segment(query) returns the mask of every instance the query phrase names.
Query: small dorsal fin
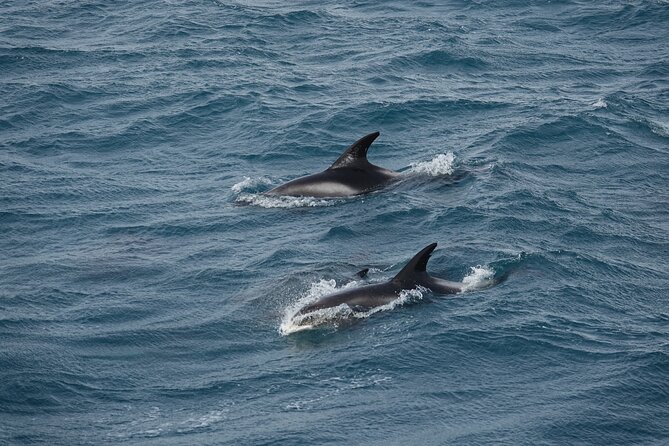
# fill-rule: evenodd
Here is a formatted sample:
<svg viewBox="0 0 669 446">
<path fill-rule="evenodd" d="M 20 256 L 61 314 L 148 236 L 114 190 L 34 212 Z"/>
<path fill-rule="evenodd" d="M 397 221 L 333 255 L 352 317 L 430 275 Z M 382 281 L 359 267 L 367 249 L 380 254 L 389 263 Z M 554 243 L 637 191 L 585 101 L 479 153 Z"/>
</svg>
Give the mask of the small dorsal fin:
<svg viewBox="0 0 669 446">
<path fill-rule="evenodd" d="M 348 148 L 344 152 L 330 167 L 329 169 L 335 169 L 351 165 L 353 163 L 360 160 L 366 161 L 367 152 L 369 147 L 372 143 L 380 134 L 378 131 L 365 136 L 357 141 Z"/>
<path fill-rule="evenodd" d="M 356 276 L 360 278 L 363 278 L 367 277 L 369 270 L 369 268 L 364 268 L 364 269 L 356 273 Z"/>
<path fill-rule="evenodd" d="M 436 247 L 438 243 L 432 243 L 424 248 L 413 257 L 398 274 L 394 277 L 393 281 L 406 282 L 414 282 L 420 273 L 426 273 L 426 269 L 427 263 L 432 253 Z"/>
</svg>

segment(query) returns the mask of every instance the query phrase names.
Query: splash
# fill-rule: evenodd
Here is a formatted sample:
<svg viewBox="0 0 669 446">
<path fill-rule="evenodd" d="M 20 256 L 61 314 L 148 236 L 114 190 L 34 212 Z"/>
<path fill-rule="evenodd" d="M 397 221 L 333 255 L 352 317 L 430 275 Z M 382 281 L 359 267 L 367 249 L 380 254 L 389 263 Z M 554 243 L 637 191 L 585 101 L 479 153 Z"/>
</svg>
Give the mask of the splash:
<svg viewBox="0 0 669 446">
<path fill-rule="evenodd" d="M 462 279 L 463 285 L 462 292 L 484 288 L 492 285 L 495 273 L 494 270 L 486 266 L 478 265 L 470 268 L 470 273 Z"/>
<path fill-rule="evenodd" d="M 261 190 L 272 184 L 272 181 L 265 177 L 257 178 L 246 177 L 242 180 L 231 187 L 231 191 L 236 195 L 235 202 L 242 204 L 253 205 L 266 208 L 287 208 L 310 207 L 331 206 L 341 200 L 331 199 L 322 199 L 310 197 L 276 196 L 263 194 Z"/>
<path fill-rule="evenodd" d="M 424 162 L 412 163 L 408 171 L 412 173 L 426 174 L 431 176 L 452 175 L 455 169 L 455 155 L 451 152 L 447 152 L 449 153 L 436 155 L 431 161 Z"/>
<path fill-rule="evenodd" d="M 265 177 L 257 178 L 256 179 L 246 176 L 241 181 L 235 184 L 231 187 L 232 193 L 239 194 L 245 191 L 256 189 L 260 186 L 265 186 L 273 184 L 269 179 Z"/>
<path fill-rule="evenodd" d="M 597 101 L 590 105 L 595 109 L 606 108 L 608 107 L 608 105 L 604 100 L 603 98 L 599 98 Z"/>
<path fill-rule="evenodd" d="M 286 309 L 279 328 L 279 333 L 283 336 L 324 326 L 331 326 L 336 328 L 341 321 L 356 319 L 365 319 L 378 312 L 391 310 L 407 303 L 421 300 L 428 289 L 421 287 L 414 289 L 401 291 L 397 299 L 387 304 L 364 311 L 355 311 L 345 304 L 319 310 L 303 315 L 295 314 L 304 306 L 317 300 L 322 297 L 342 290 L 359 286 L 360 282 L 352 281 L 338 288 L 335 280 L 320 280 L 319 282 L 312 284 L 310 290 L 301 298 Z"/>
<path fill-rule="evenodd" d="M 311 207 L 333 206 L 338 200 L 326 199 L 319 199 L 311 197 L 274 196 L 265 195 L 258 193 L 242 193 L 244 194 L 239 194 L 235 200 L 238 203 L 253 205 L 268 208 L 288 208 Z"/>
<path fill-rule="evenodd" d="M 313 283 L 307 293 L 295 302 L 286 308 L 278 331 L 284 336 L 288 334 L 312 328 L 314 327 L 307 324 L 300 324 L 303 318 L 300 317 L 294 318 L 299 309 L 311 302 L 316 300 L 323 296 L 337 292 L 336 280 L 329 280 L 321 279 L 319 282 Z"/>
</svg>

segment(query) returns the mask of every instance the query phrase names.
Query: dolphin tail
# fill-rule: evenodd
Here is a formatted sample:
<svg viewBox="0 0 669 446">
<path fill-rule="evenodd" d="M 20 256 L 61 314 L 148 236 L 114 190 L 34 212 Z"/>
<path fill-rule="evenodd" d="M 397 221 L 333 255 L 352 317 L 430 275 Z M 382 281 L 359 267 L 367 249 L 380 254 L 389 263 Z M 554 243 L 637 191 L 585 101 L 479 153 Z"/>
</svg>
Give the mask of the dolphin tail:
<svg viewBox="0 0 669 446">
<path fill-rule="evenodd" d="M 432 253 L 437 246 L 437 243 L 432 243 L 424 248 L 413 257 L 393 279 L 393 281 L 408 285 L 413 284 L 419 284 L 425 280 L 428 276 L 426 270 L 427 264 Z"/>
<path fill-rule="evenodd" d="M 342 155 L 331 165 L 329 169 L 335 169 L 348 166 L 358 161 L 366 161 L 367 152 L 372 142 L 381 134 L 377 131 L 361 138 L 344 151 Z"/>
</svg>

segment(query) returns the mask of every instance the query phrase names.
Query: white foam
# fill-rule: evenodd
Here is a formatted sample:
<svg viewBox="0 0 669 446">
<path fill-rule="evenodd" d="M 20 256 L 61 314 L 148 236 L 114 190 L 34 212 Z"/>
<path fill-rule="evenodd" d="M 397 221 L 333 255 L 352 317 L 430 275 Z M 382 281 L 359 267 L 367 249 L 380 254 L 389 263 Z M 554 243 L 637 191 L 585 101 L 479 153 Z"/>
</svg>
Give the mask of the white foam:
<svg viewBox="0 0 669 446">
<path fill-rule="evenodd" d="M 235 184 L 231 188 L 232 192 L 236 194 L 240 194 L 241 192 L 246 191 L 257 188 L 259 186 L 263 186 L 273 184 L 269 179 L 264 177 L 258 178 L 253 178 L 245 176 L 243 180 Z"/>
<path fill-rule="evenodd" d="M 425 293 L 430 291 L 426 288 L 420 286 L 414 289 L 404 290 L 400 292 L 398 299 L 392 301 L 388 304 L 376 307 L 366 312 L 357 313 L 354 317 L 362 318 L 366 318 L 377 312 L 390 310 L 408 303 L 415 302 L 422 299 Z"/>
<path fill-rule="evenodd" d="M 486 266 L 478 265 L 474 267 L 470 267 L 470 273 L 462 279 L 462 283 L 464 284 L 462 291 L 466 291 L 478 289 L 490 286 L 492 283 L 494 275 L 494 270 Z"/>
<path fill-rule="evenodd" d="M 407 171 L 414 173 L 426 174 L 432 176 L 451 175 L 454 171 L 455 167 L 455 155 L 451 152 L 447 152 L 449 153 L 436 155 L 432 160 L 425 162 L 412 163 L 410 169 Z"/>
<path fill-rule="evenodd" d="M 597 109 L 602 108 L 606 108 L 608 105 L 604 100 L 603 98 L 599 98 L 597 101 L 590 105 L 594 108 Z"/>
<path fill-rule="evenodd" d="M 185 419 L 180 419 L 180 412 L 168 413 L 164 413 L 157 407 L 153 407 L 146 415 L 137 417 L 129 423 L 130 429 L 122 432 L 109 434 L 110 437 L 119 438 L 129 438 L 146 437 L 151 438 L 166 435 L 182 434 L 191 433 L 208 428 L 211 426 L 228 420 L 230 413 L 230 408 L 223 408 L 212 410 L 203 414 L 193 414 Z"/>
<path fill-rule="evenodd" d="M 650 128 L 652 132 L 659 136 L 664 137 L 669 137 L 669 122 L 665 123 L 657 122 L 649 120 L 648 119 L 648 123 Z"/>
<path fill-rule="evenodd" d="M 203 415 L 185 420 L 180 428 L 178 432 L 184 433 L 193 430 L 205 428 L 225 420 L 227 420 L 230 409 L 224 409 L 220 410 L 214 410 Z"/>
<path fill-rule="evenodd" d="M 292 318 L 299 310 L 299 309 L 325 295 L 334 293 L 337 289 L 335 280 L 326 280 L 322 279 L 318 282 L 312 284 L 308 292 L 295 302 L 290 305 L 284 310 L 284 314 L 279 328 L 279 332 L 284 335 L 312 328 L 314 327 L 307 324 L 301 325 Z"/>
<path fill-rule="evenodd" d="M 338 202 L 338 200 L 328 199 L 320 199 L 312 197 L 304 197 L 282 196 L 266 195 L 258 193 L 244 193 L 238 195 L 235 201 L 239 203 L 243 203 L 268 208 L 286 208 L 309 207 L 314 207 L 331 206 Z"/>
</svg>

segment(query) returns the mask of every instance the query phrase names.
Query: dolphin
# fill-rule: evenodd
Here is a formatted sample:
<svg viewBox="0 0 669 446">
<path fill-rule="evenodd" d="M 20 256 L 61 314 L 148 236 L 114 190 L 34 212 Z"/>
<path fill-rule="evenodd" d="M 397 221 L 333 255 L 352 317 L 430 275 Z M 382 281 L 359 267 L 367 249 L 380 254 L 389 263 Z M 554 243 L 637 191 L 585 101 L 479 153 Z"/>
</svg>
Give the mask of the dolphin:
<svg viewBox="0 0 669 446">
<path fill-rule="evenodd" d="M 325 197 L 331 198 L 352 196 L 365 193 L 382 187 L 395 179 L 401 174 L 372 164 L 367 160 L 367 152 L 371 144 L 381 133 L 375 132 L 361 138 L 349 147 L 329 168 L 322 172 L 298 178 L 265 192 L 270 195 Z"/>
<path fill-rule="evenodd" d="M 365 312 L 380 306 L 386 305 L 398 299 L 402 291 L 423 287 L 429 289 L 432 293 L 445 295 L 458 293 L 464 290 L 465 284 L 461 282 L 454 282 L 432 276 L 427 273 L 426 268 L 428 260 L 438 244 L 432 243 L 424 248 L 413 257 L 394 278 L 387 282 L 348 289 L 323 297 L 314 302 L 303 307 L 292 317 L 292 324 L 298 326 L 291 331 L 298 331 L 311 328 L 318 323 L 318 311 L 345 305 L 354 312 Z M 492 279 L 480 285 L 480 287 L 495 284 Z"/>
</svg>

